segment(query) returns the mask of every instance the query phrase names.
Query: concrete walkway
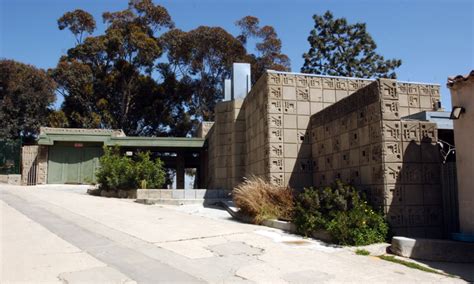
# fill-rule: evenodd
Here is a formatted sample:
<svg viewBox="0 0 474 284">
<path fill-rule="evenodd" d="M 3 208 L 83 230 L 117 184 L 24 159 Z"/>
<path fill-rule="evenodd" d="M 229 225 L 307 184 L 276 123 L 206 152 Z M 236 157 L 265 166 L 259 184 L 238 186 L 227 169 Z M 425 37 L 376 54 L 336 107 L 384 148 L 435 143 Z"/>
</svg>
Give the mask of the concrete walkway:
<svg viewBox="0 0 474 284">
<path fill-rule="evenodd" d="M 0 282 L 46 282 L 50 283 L 57 282 L 62 284 L 64 280 L 73 279 L 82 279 L 95 282 L 110 281 L 118 283 L 132 283 L 132 280 L 107 264 L 96 259 L 77 247 L 65 241 L 19 212 L 6 204 L 4 201 L 0 201 L 0 209 L 1 215 L 0 224 L 1 228 L 0 235 Z"/>
<path fill-rule="evenodd" d="M 0 282 L 56 282 L 77 283 L 82 282 L 107 283 L 206 282 L 216 283 L 231 282 L 299 283 L 335 282 L 464 282 L 460 280 L 412 269 L 373 257 L 357 256 L 350 249 L 333 247 L 320 242 L 286 234 L 278 230 L 235 222 L 222 210 L 199 207 L 148 206 L 125 200 L 90 196 L 85 193 L 85 187 L 69 186 L 18 187 L 0 185 L 1 240 L 0 253 L 1 259 Z"/>
</svg>

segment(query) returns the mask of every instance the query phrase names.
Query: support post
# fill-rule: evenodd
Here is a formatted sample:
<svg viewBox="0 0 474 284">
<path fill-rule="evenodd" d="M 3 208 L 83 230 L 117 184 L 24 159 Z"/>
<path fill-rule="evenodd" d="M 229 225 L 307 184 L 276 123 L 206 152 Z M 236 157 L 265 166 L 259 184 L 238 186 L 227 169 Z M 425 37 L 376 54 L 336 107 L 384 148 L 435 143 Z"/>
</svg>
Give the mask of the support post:
<svg viewBox="0 0 474 284">
<path fill-rule="evenodd" d="M 176 188 L 179 189 L 184 189 L 185 187 L 185 164 L 184 153 L 182 152 L 178 152 L 177 155 L 177 159 L 176 178 Z"/>
<path fill-rule="evenodd" d="M 199 154 L 199 158 L 200 160 L 198 172 L 199 180 L 198 188 L 203 189 L 207 188 L 206 181 L 207 183 L 207 171 L 208 173 L 207 164 L 207 160 L 208 158 L 206 149 L 202 149 Z"/>
</svg>

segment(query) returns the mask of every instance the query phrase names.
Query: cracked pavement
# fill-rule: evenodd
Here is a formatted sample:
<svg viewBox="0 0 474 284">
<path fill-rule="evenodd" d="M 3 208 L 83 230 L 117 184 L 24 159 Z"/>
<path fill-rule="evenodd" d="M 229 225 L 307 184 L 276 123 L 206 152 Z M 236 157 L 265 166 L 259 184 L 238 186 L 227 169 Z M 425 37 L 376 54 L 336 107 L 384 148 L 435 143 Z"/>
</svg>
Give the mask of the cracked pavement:
<svg viewBox="0 0 474 284">
<path fill-rule="evenodd" d="M 149 206 L 135 203 L 131 200 L 97 197 L 86 195 L 84 186 L 47 186 L 25 187 L 0 185 L 0 210 L 1 214 L 0 247 L 0 282 L 91 283 L 145 283 L 168 282 L 190 283 L 199 282 L 217 283 L 230 282 L 284 283 L 345 282 L 462 282 L 461 280 L 415 270 L 375 258 L 355 255 L 350 249 L 334 247 L 318 241 L 287 234 L 279 230 L 236 222 L 223 210 L 198 206 Z"/>
</svg>

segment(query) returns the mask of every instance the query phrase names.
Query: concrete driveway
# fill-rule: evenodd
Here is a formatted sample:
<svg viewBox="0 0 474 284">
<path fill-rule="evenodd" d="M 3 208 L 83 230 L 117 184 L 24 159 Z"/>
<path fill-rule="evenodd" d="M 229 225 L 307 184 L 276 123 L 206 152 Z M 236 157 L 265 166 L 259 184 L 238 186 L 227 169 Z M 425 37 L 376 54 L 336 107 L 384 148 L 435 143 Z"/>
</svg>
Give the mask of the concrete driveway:
<svg viewBox="0 0 474 284">
<path fill-rule="evenodd" d="M 47 186 L 25 187 L 0 185 L 1 228 L 0 233 L 0 282 L 17 282 L 106 283 L 209 282 L 214 283 L 235 282 L 285 283 L 346 282 L 463 282 L 462 280 L 412 269 L 373 257 L 355 255 L 350 249 L 333 247 L 320 242 L 286 234 L 278 230 L 236 222 L 225 211 L 197 206 L 179 207 L 137 204 L 130 200 L 96 197 L 85 194 L 86 186 Z"/>
</svg>

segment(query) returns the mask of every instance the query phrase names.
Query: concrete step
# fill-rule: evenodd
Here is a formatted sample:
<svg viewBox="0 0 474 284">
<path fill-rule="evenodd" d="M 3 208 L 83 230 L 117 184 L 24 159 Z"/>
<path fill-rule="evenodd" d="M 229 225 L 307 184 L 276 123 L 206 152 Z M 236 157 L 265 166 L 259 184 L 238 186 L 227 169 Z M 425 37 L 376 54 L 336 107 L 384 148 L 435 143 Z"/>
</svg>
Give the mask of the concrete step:
<svg viewBox="0 0 474 284">
<path fill-rule="evenodd" d="M 465 263 L 474 263 L 474 243 L 462 242 L 450 240 L 434 239 L 418 239 L 396 236 L 392 238 L 392 243 L 390 249 L 394 254 L 405 257 L 416 259 L 434 261 L 460 262 Z"/>
</svg>

